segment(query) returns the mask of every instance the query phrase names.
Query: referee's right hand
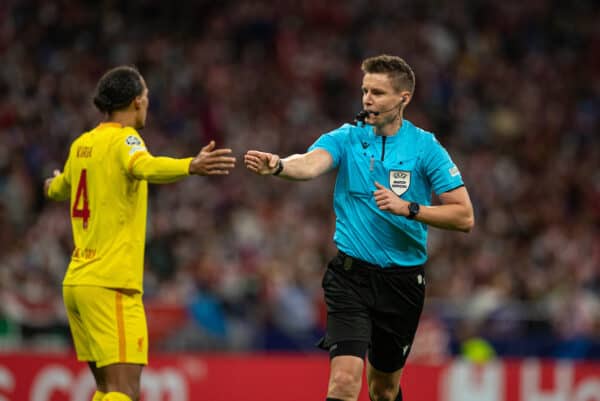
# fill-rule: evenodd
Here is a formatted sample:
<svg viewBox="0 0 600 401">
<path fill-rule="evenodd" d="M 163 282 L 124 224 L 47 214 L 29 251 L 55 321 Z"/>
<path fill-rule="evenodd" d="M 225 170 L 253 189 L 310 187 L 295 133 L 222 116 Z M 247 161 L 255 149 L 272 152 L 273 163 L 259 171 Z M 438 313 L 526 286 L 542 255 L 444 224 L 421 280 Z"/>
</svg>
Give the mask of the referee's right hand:
<svg viewBox="0 0 600 401">
<path fill-rule="evenodd" d="M 269 175 L 273 174 L 276 170 L 280 159 L 279 155 L 253 150 L 249 150 L 244 157 L 244 162 L 247 168 L 257 174 L 262 175 Z"/>
<path fill-rule="evenodd" d="M 215 149 L 215 142 L 213 139 L 208 145 L 204 146 L 195 158 L 191 162 L 189 168 L 189 173 L 199 175 L 228 175 L 230 170 L 235 167 L 236 158 L 225 156 L 231 154 L 232 150 L 228 148 L 219 149 Z"/>
</svg>

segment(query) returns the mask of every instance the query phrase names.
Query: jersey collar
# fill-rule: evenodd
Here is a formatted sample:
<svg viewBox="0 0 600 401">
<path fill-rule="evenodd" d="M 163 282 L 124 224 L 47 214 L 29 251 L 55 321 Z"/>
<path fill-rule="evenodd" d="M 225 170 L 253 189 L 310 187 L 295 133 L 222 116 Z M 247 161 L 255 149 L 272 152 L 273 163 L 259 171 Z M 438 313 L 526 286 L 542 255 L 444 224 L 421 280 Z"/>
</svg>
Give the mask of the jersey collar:
<svg viewBox="0 0 600 401">
<path fill-rule="evenodd" d="M 109 127 L 122 128 L 122 124 L 121 124 L 117 122 L 103 122 L 98 125 L 98 128 L 105 128 Z"/>
<path fill-rule="evenodd" d="M 398 138 L 402 137 L 404 133 L 408 130 L 409 121 L 408 121 L 404 119 L 403 118 L 401 127 L 399 129 L 394 135 L 386 137 L 386 142 L 388 143 L 392 143 L 398 140 Z M 369 135 L 370 139 L 384 138 L 381 136 L 376 135 L 374 131 L 374 127 L 370 125 L 367 126 L 371 129 L 369 129 Z"/>
</svg>

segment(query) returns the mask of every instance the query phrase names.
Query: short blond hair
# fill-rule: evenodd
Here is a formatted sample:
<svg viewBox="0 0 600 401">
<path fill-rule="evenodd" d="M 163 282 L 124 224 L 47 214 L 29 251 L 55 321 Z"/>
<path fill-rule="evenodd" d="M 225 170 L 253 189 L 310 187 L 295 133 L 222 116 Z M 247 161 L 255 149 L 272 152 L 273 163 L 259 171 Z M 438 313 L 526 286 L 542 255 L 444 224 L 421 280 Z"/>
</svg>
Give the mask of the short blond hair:
<svg viewBox="0 0 600 401">
<path fill-rule="evenodd" d="M 403 59 L 399 57 L 385 54 L 368 58 L 363 61 L 361 68 L 364 73 L 380 73 L 387 74 L 391 79 L 395 91 L 408 90 L 412 95 L 415 87 L 415 75 L 409 64 Z"/>
</svg>

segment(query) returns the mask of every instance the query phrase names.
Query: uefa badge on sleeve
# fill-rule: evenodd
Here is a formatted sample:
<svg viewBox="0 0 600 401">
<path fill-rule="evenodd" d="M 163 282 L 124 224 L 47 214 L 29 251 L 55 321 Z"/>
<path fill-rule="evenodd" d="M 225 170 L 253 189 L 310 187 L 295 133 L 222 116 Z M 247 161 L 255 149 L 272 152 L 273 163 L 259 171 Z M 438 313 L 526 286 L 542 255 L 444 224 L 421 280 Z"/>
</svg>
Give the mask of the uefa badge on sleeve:
<svg viewBox="0 0 600 401">
<path fill-rule="evenodd" d="M 405 193 L 408 189 L 410 185 L 411 172 L 402 170 L 392 170 L 389 174 L 389 183 L 390 187 L 395 194 L 399 196 Z"/>
</svg>

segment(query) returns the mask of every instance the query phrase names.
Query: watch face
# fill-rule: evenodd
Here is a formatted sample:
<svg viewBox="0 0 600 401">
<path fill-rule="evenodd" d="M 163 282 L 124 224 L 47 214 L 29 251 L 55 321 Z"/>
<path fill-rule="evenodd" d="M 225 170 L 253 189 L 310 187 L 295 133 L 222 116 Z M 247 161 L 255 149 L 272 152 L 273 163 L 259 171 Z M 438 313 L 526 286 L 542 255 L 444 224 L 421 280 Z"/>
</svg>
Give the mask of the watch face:
<svg viewBox="0 0 600 401">
<path fill-rule="evenodd" d="M 408 207 L 409 211 L 409 215 L 408 218 L 411 219 L 415 217 L 419 212 L 420 209 L 420 205 L 419 204 L 415 202 L 411 202 Z"/>
</svg>

